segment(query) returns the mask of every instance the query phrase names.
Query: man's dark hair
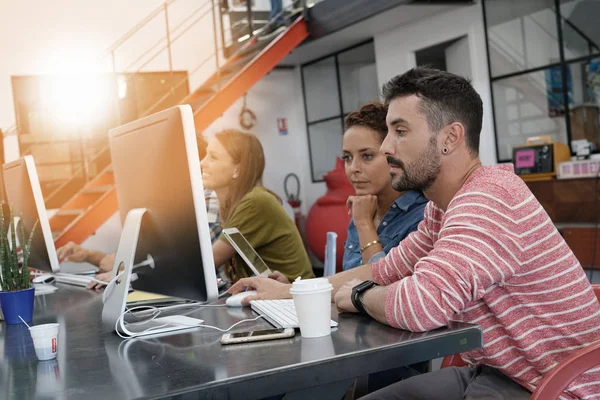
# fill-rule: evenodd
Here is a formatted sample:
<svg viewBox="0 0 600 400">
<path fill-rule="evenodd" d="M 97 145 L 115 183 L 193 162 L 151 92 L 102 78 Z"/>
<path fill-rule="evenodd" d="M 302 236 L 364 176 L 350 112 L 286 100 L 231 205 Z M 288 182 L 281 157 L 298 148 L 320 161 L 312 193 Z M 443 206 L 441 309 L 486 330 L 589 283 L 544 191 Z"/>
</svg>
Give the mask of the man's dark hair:
<svg viewBox="0 0 600 400">
<path fill-rule="evenodd" d="M 403 74 L 395 77 L 383 85 L 382 91 L 386 104 L 400 97 L 415 95 L 421 99 L 420 105 L 421 111 L 425 116 L 430 129 L 435 132 L 439 132 L 443 127 L 454 122 L 460 122 L 465 128 L 467 145 L 472 154 L 477 155 L 479 150 L 480 136 L 483 114 L 483 107 L 481 98 L 467 79 L 450 73 L 427 67 L 416 67 Z"/>
<path fill-rule="evenodd" d="M 371 129 L 378 134 L 382 143 L 387 134 L 386 116 L 387 114 L 387 105 L 377 101 L 366 104 L 359 109 L 352 112 L 345 118 L 345 130 L 347 130 L 354 126 L 363 126 Z"/>
</svg>

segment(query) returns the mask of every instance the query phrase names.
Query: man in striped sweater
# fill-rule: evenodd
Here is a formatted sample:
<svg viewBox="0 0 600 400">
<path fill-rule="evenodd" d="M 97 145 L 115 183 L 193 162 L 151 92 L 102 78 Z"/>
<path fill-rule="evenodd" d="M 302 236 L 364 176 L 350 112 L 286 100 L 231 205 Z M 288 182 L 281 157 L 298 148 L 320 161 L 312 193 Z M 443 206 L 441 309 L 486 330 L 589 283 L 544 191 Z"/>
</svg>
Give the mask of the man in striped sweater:
<svg viewBox="0 0 600 400">
<path fill-rule="evenodd" d="M 382 90 L 389 106 L 387 118 L 388 134 L 380 150 L 387 156 L 394 188 L 399 191 L 411 189 L 422 190 L 430 201 L 418 230 L 410 235 L 381 261 L 330 277 L 334 288 L 336 305 L 341 311 L 356 312 L 360 309 L 384 324 L 412 331 L 426 331 L 447 325 L 451 319 L 480 325 L 484 333 L 484 348 L 461 354 L 470 367 L 448 368 L 404 380 L 372 394 L 367 398 L 380 399 L 527 399 L 542 377 L 572 352 L 600 339 L 600 306 L 579 263 L 558 232 L 547 214 L 510 165 L 483 167 L 478 157 L 478 152 L 483 110 L 480 97 L 466 79 L 445 72 L 418 67 L 389 81 Z M 576 379 L 563 394 L 562 399 L 600 398 L 600 368 L 594 368 Z M 252 286 L 257 290 L 259 298 L 286 297 L 286 286 L 272 280 L 252 278 L 233 287 Z M 367 279 L 377 283 L 352 301 L 352 289 Z"/>
</svg>

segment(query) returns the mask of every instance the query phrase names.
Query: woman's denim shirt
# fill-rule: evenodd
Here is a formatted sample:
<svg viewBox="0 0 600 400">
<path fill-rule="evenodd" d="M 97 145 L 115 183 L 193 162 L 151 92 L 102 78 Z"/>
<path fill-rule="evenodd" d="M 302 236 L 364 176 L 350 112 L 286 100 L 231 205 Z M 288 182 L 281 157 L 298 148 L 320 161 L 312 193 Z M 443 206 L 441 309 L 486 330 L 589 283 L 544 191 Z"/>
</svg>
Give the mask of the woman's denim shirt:
<svg viewBox="0 0 600 400">
<path fill-rule="evenodd" d="M 374 262 L 385 256 L 391 249 L 397 246 L 409 234 L 417 229 L 418 225 L 424 217 L 424 210 L 428 201 L 420 191 L 407 191 L 403 195 L 396 199 L 378 226 L 377 231 L 383 250 L 375 254 L 370 258 L 369 263 Z M 358 232 L 353 220 L 351 220 L 347 232 L 347 240 L 344 247 L 343 268 L 345 270 L 351 269 L 364 264 L 362 260 Z"/>
</svg>

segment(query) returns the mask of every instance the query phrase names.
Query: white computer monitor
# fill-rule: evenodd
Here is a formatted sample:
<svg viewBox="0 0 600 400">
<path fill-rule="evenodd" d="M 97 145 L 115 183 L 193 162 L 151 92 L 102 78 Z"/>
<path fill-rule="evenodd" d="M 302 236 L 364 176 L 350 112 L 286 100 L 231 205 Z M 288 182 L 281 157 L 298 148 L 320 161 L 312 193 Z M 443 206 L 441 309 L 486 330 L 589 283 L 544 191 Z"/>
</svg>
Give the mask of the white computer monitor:
<svg viewBox="0 0 600 400">
<path fill-rule="evenodd" d="M 28 238 L 36 221 L 39 221 L 33 240 L 29 261 L 29 266 L 35 269 L 56 273 L 58 272 L 82 274 L 94 273 L 98 268 L 86 263 L 69 263 L 59 265 L 53 237 L 34 160 L 32 156 L 28 155 L 9 163 L 3 164 L 3 175 L 7 201 L 12 207 L 14 215 L 23 226 L 26 238 Z"/>
<path fill-rule="evenodd" d="M 131 240 L 122 237 L 119 246 L 135 246 L 135 264 L 142 262 L 151 256 L 153 267 L 136 268 L 131 284 L 134 289 L 199 301 L 212 301 L 218 298 L 217 283 L 201 173 L 193 113 L 189 105 L 174 107 L 113 129 L 108 133 L 119 209 L 124 228 L 123 235 L 127 234 L 126 229 L 126 218 L 132 210 L 146 209 L 139 231 L 139 236 Z"/>
<path fill-rule="evenodd" d="M 33 239 L 29 261 L 30 267 L 50 272 L 59 272 L 59 265 L 52 234 L 33 157 L 29 155 L 3 165 L 3 173 L 8 203 L 12 206 L 14 216 L 19 218 L 28 239 L 35 222 L 40 220 Z"/>
</svg>

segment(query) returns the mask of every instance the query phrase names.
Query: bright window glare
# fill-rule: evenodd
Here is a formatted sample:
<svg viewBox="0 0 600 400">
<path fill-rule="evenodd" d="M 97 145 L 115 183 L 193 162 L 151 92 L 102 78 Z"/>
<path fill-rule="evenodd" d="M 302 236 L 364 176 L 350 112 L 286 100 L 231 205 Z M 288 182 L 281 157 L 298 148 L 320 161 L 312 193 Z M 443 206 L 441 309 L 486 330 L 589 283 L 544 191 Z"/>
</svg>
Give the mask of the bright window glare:
<svg viewBox="0 0 600 400">
<path fill-rule="evenodd" d="M 106 109 L 110 102 L 112 88 L 110 84 L 110 79 L 106 79 L 107 75 L 72 73 L 67 75 L 56 75 L 44 81 L 41 93 L 44 104 L 47 110 L 58 123 L 76 126 L 90 125 L 98 121 L 98 119 L 106 116 Z"/>
</svg>

